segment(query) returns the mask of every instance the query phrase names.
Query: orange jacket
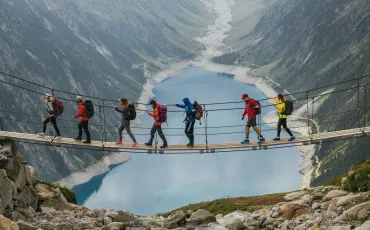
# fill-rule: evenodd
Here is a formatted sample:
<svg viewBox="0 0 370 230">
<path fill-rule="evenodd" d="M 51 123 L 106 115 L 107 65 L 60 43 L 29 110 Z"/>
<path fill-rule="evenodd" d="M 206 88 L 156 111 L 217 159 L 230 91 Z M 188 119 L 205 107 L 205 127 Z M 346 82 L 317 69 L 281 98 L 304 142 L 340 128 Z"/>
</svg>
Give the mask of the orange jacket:
<svg viewBox="0 0 370 230">
<path fill-rule="evenodd" d="M 155 124 L 156 125 L 160 125 L 163 123 L 158 121 L 159 117 L 159 106 L 160 106 L 157 102 L 153 112 L 149 113 L 150 116 L 154 118 Z"/>
<path fill-rule="evenodd" d="M 78 110 L 77 114 L 76 114 L 72 117 L 76 118 L 81 117 L 81 119 L 79 120 L 83 121 L 87 121 L 90 119 L 87 117 L 87 113 L 84 105 L 82 104 L 78 104 Z"/>
</svg>

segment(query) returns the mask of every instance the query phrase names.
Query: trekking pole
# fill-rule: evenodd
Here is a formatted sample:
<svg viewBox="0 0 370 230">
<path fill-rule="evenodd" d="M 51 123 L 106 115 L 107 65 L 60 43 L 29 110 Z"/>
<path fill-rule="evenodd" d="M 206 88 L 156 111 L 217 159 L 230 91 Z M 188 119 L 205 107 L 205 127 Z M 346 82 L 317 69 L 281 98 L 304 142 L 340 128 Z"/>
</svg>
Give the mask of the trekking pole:
<svg viewBox="0 0 370 230">
<path fill-rule="evenodd" d="M 157 153 L 158 137 L 158 133 L 157 132 L 159 131 L 156 131 L 155 136 L 155 144 L 154 153 Z"/>
<path fill-rule="evenodd" d="M 104 142 L 108 141 L 107 140 L 106 124 L 106 120 L 105 107 L 106 107 L 105 104 L 105 100 L 103 100 L 103 122 L 104 138 Z"/>
<path fill-rule="evenodd" d="M 0 125 L 1 131 L 5 131 L 2 121 L 1 115 L 0 117 Z"/>
<path fill-rule="evenodd" d="M 367 85 L 365 80 L 364 93 L 364 131 L 367 124 L 367 116 L 368 112 L 366 106 L 367 108 Z"/>
<path fill-rule="evenodd" d="M 312 135 L 310 127 L 310 120 L 309 105 L 309 91 L 306 91 L 306 96 L 307 112 L 307 131 L 309 136 L 312 142 Z"/>
<path fill-rule="evenodd" d="M 316 128 L 316 126 L 314 122 L 314 110 L 315 100 L 315 96 L 313 96 L 312 101 L 312 118 L 311 118 L 313 126 L 312 124 L 312 134 L 314 134 L 314 128 Z"/>
<path fill-rule="evenodd" d="M 358 126 L 360 130 L 361 128 L 361 119 L 360 104 L 360 79 L 357 79 L 357 100 L 358 98 L 357 102 L 357 106 L 358 120 Z"/>
<path fill-rule="evenodd" d="M 102 108 L 103 107 L 99 106 L 99 115 L 100 131 L 100 136 L 101 144 L 102 148 L 104 148 L 103 137 L 103 133 L 102 135 L 103 130 L 102 119 Z"/>
<path fill-rule="evenodd" d="M 206 109 L 206 105 L 204 105 L 205 115 L 205 120 L 204 118 L 205 122 L 204 120 L 205 126 L 205 136 L 206 150 L 208 150 L 208 111 Z"/>
</svg>

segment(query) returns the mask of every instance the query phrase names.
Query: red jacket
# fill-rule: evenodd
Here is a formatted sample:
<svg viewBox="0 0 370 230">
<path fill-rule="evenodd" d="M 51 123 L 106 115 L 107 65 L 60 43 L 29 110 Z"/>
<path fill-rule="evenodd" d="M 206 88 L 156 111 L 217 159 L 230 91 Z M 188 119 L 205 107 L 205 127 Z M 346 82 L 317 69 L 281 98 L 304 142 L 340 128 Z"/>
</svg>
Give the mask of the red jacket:
<svg viewBox="0 0 370 230">
<path fill-rule="evenodd" d="M 154 107 L 154 111 L 148 114 L 150 115 L 150 116 L 154 118 L 155 124 L 156 125 L 160 125 L 163 123 L 158 121 L 159 117 L 159 106 L 160 106 L 157 102 L 155 109 Z"/>
<path fill-rule="evenodd" d="M 77 114 L 72 117 L 76 118 L 81 117 L 81 119 L 79 120 L 83 121 L 87 121 L 90 119 L 87 117 L 87 113 L 84 105 L 82 104 L 78 104 L 78 110 Z"/>
<path fill-rule="evenodd" d="M 255 109 L 254 107 L 259 105 L 255 100 L 251 99 L 249 101 L 245 103 L 245 109 L 243 114 L 242 117 L 245 117 L 246 114 L 248 114 L 248 117 L 249 119 L 256 118 Z"/>
</svg>

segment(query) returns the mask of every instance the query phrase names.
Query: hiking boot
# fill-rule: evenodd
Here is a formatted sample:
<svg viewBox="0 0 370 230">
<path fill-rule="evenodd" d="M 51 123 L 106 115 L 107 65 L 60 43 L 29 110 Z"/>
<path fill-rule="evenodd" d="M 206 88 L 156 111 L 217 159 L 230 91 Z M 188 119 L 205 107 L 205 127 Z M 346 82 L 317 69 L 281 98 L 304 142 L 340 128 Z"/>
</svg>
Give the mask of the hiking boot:
<svg viewBox="0 0 370 230">
<path fill-rule="evenodd" d="M 168 146 L 166 142 L 165 144 L 164 144 L 161 146 L 160 147 L 161 149 L 169 147 Z"/>
<path fill-rule="evenodd" d="M 91 144 L 91 140 L 86 140 L 82 142 L 85 144 Z"/>
<path fill-rule="evenodd" d="M 147 142 L 146 144 L 145 142 L 145 146 L 152 147 L 152 143 L 151 142 Z"/>
<path fill-rule="evenodd" d="M 194 147 L 194 144 L 193 143 L 189 143 L 185 146 L 190 147 Z"/>
<path fill-rule="evenodd" d="M 82 137 L 77 137 L 73 139 L 76 141 L 82 141 Z"/>
<path fill-rule="evenodd" d="M 246 139 L 241 142 L 239 143 L 244 144 L 249 144 L 249 139 Z"/>
<path fill-rule="evenodd" d="M 41 138 L 45 137 L 45 134 L 43 133 L 38 133 L 37 135 Z"/>
<path fill-rule="evenodd" d="M 258 142 L 256 143 L 260 143 L 258 144 L 265 142 L 265 138 L 261 137 L 260 137 Z"/>
<path fill-rule="evenodd" d="M 119 141 L 115 143 L 116 145 L 120 145 L 124 144 L 120 141 Z"/>
<path fill-rule="evenodd" d="M 280 137 L 276 137 L 272 140 L 276 141 L 280 141 Z"/>
<path fill-rule="evenodd" d="M 288 139 L 288 141 L 292 141 L 296 138 L 293 136 L 292 136 Z"/>
<path fill-rule="evenodd" d="M 138 145 L 138 144 L 139 143 L 135 142 L 130 146 L 135 147 L 139 146 Z"/>
</svg>

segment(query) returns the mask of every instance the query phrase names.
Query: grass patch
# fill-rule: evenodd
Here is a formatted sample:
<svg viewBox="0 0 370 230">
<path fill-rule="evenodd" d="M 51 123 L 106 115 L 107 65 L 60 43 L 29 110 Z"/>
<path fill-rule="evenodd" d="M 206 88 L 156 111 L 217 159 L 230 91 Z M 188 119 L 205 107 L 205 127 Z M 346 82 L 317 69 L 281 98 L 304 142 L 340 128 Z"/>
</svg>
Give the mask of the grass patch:
<svg viewBox="0 0 370 230">
<path fill-rule="evenodd" d="M 343 189 L 347 191 L 354 192 L 362 192 L 369 191 L 370 189 L 370 160 L 365 160 L 353 166 L 349 172 L 335 178 L 334 179 L 323 184 L 325 186 L 331 185 L 342 186 Z M 345 181 L 342 183 L 343 179 Z"/>
<path fill-rule="evenodd" d="M 34 184 L 44 184 L 48 186 L 50 188 L 57 189 L 58 187 L 60 191 L 67 200 L 70 203 L 77 204 L 77 200 L 75 195 L 74 192 L 67 188 L 56 185 L 50 182 L 40 180 L 36 180 L 36 183 Z"/>
<path fill-rule="evenodd" d="M 288 193 L 278 193 L 276 194 L 272 194 L 260 196 L 250 197 L 226 198 L 214 200 L 215 201 L 202 202 L 194 204 L 190 204 L 186 206 L 173 210 L 167 213 L 161 214 L 166 217 L 175 212 L 181 210 L 185 211 L 190 210 L 195 211 L 199 209 L 204 209 L 210 212 L 215 215 L 220 214 L 225 215 L 238 210 L 243 211 L 253 212 L 260 209 L 261 206 L 272 205 L 276 204 L 280 202 L 284 202 L 284 196 Z"/>
</svg>

